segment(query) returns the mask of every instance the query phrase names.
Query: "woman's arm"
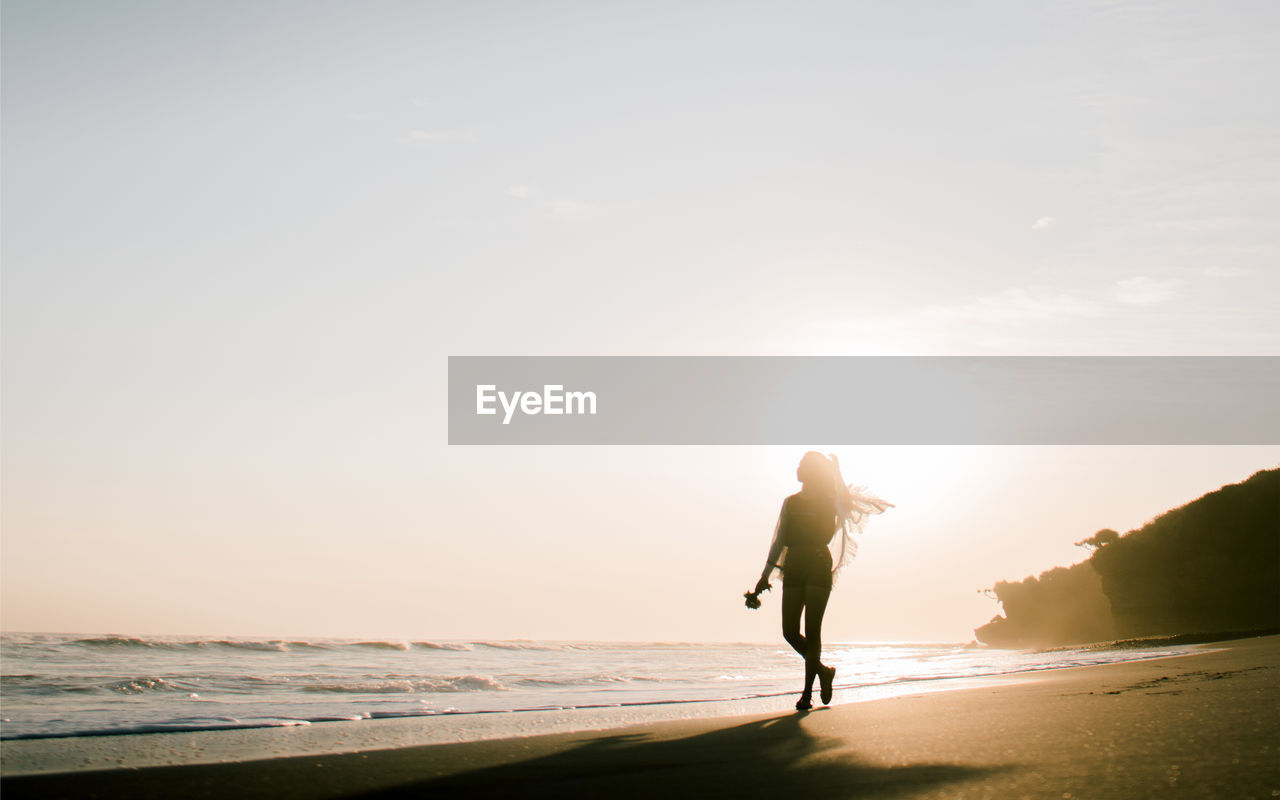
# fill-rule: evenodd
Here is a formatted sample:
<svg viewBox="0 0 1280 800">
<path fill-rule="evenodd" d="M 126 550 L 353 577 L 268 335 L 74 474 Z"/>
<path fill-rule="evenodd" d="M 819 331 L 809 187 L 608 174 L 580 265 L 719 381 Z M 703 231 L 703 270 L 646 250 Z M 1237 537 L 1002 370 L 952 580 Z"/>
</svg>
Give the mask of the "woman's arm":
<svg viewBox="0 0 1280 800">
<path fill-rule="evenodd" d="M 773 571 L 778 565 L 778 561 L 783 551 L 786 531 L 786 501 L 784 501 L 775 529 L 765 567 L 755 588 L 757 593 L 763 590 L 769 586 L 769 580 Z"/>
</svg>

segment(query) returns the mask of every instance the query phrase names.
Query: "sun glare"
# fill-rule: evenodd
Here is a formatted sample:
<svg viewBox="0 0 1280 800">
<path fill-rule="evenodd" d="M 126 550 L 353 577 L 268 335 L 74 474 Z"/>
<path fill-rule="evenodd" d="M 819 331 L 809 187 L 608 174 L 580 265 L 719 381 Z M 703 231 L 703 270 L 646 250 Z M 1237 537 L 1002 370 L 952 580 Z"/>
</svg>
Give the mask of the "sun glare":
<svg viewBox="0 0 1280 800">
<path fill-rule="evenodd" d="M 865 486 L 874 493 L 898 505 L 906 501 L 936 503 L 977 479 L 987 463 L 986 448 L 959 446 L 905 446 L 814 445 L 810 446 L 760 448 L 760 467 L 782 486 L 795 485 L 795 470 L 801 456 L 809 449 L 838 456 L 845 481 L 856 486 Z"/>
</svg>

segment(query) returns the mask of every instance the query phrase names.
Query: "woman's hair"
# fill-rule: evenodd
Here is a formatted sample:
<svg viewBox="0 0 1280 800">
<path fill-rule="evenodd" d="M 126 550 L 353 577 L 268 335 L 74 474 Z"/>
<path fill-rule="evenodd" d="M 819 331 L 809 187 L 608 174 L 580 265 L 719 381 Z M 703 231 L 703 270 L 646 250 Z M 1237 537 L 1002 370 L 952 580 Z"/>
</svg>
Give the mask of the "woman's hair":
<svg viewBox="0 0 1280 800">
<path fill-rule="evenodd" d="M 836 491 L 837 473 L 834 464 L 824 455 L 816 451 L 809 451 L 804 454 L 797 469 L 797 477 L 804 484 L 831 494 Z"/>
<path fill-rule="evenodd" d="M 835 456 L 828 457 L 816 451 L 809 451 L 804 454 L 797 469 L 797 476 L 805 486 L 820 491 L 824 494 L 831 495 L 838 505 L 842 504 L 847 507 L 850 503 L 850 488 L 845 483 Z"/>
</svg>

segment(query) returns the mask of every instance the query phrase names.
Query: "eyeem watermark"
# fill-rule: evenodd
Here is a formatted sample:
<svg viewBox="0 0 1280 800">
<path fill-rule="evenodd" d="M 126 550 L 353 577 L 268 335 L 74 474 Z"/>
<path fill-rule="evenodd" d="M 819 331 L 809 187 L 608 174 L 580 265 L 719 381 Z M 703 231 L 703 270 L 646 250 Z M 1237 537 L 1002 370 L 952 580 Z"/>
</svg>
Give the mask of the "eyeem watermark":
<svg viewBox="0 0 1280 800">
<path fill-rule="evenodd" d="M 540 392 L 530 391 L 515 391 L 508 394 L 497 389 L 496 384 L 477 384 L 476 389 L 476 415 L 495 415 L 499 412 L 496 404 L 500 404 L 504 415 L 502 425 L 508 425 L 517 410 L 524 415 L 569 415 L 582 414 L 595 415 L 597 398 L 595 392 L 565 391 L 562 384 L 545 384 Z"/>
<path fill-rule="evenodd" d="M 449 443 L 459 445 L 783 445 L 808 444 L 1049 445 L 1280 444 L 1280 356 L 1172 357 L 763 357 L 453 356 L 448 359 Z"/>
</svg>

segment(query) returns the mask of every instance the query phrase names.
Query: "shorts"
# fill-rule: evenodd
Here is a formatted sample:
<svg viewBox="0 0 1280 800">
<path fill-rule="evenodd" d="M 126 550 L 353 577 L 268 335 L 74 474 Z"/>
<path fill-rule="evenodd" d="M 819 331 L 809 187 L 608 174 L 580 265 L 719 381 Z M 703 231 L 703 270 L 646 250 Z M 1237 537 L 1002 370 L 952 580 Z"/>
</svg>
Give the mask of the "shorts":
<svg viewBox="0 0 1280 800">
<path fill-rule="evenodd" d="M 782 567 L 783 587 L 815 586 L 821 588 L 831 588 L 833 584 L 832 570 L 833 566 L 831 554 L 826 546 L 818 547 L 788 548 Z"/>
</svg>

